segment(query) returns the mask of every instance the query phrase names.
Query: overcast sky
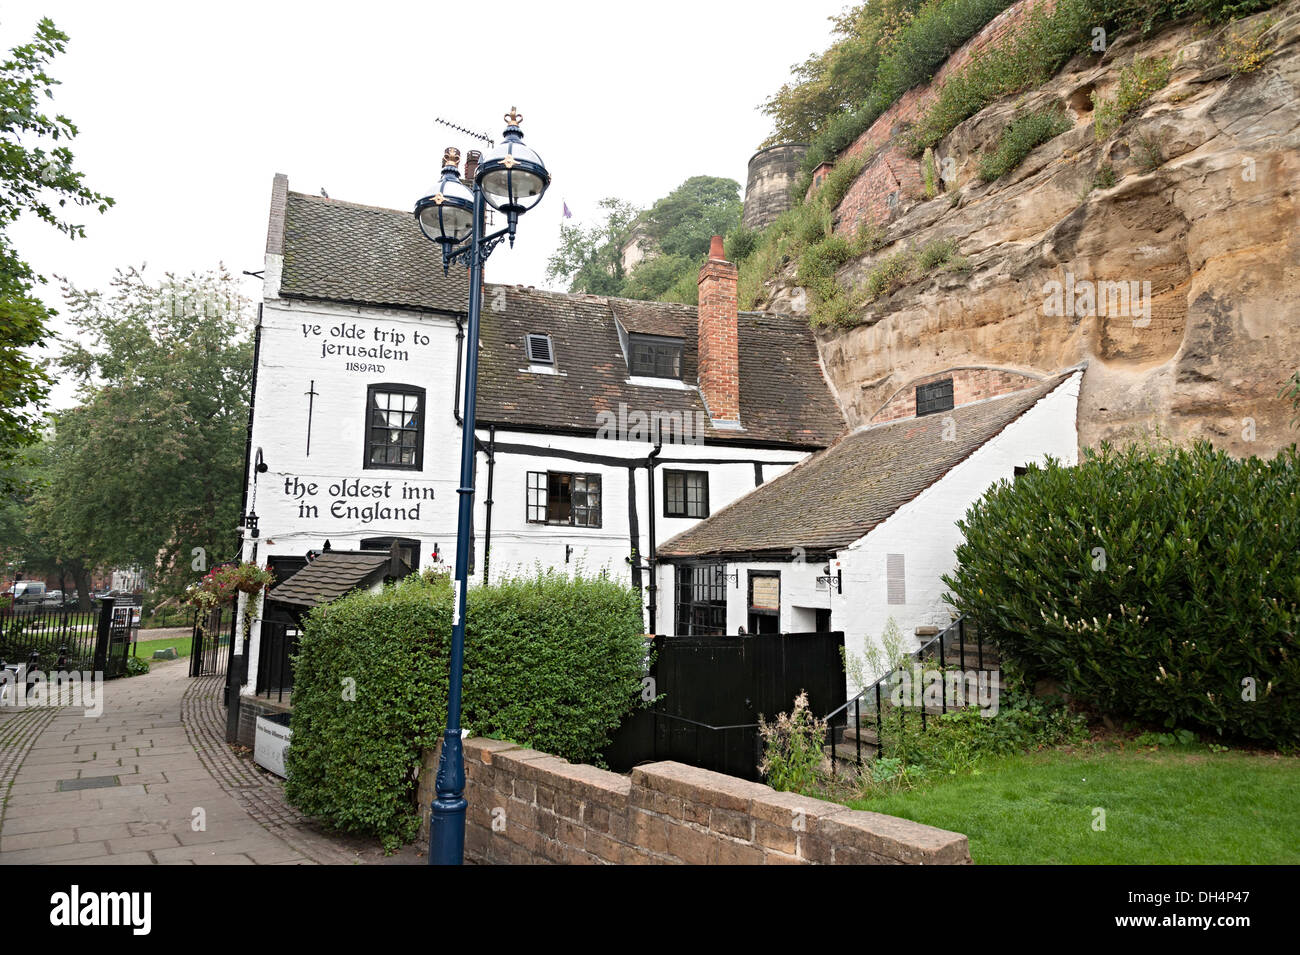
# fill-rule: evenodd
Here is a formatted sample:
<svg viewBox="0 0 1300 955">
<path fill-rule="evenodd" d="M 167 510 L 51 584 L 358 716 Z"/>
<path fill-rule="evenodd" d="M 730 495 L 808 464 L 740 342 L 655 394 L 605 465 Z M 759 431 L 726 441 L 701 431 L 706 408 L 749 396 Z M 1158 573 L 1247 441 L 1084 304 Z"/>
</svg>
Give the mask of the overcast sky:
<svg viewBox="0 0 1300 955">
<path fill-rule="evenodd" d="M 546 161 L 554 182 L 542 204 L 523 219 L 515 248 L 500 247 L 488 264 L 489 280 L 543 286 L 545 264 L 558 239 L 563 201 L 579 221 L 596 218 L 598 200 L 612 195 L 646 206 L 693 174 L 728 176 L 744 185 L 748 158 L 771 129 L 757 106 L 789 77 L 790 66 L 829 43 L 831 17 L 844 0 L 790 2 L 521 3 L 272 2 L 169 3 L 5 0 L 0 10 L 0 41 L 6 49 L 29 39 L 40 16 L 50 16 L 70 38 L 67 53 L 53 63 L 57 108 L 80 127 L 72 150 L 91 187 L 118 200 L 106 215 L 86 219 L 88 238 L 74 242 L 35 222 L 19 222 L 11 233 L 20 253 L 43 275 L 66 275 L 81 286 L 105 287 L 116 266 L 147 263 L 149 273 L 202 271 L 223 262 L 233 273 L 262 270 L 271 176 L 284 171 L 293 190 L 405 210 L 433 187 L 443 146 L 483 146 L 433 122 L 437 115 L 501 140 L 502 116 L 513 104 L 523 114 L 525 139 Z M 57 286 L 52 280 L 44 295 L 57 308 Z M 71 392 L 59 387 L 54 404 L 67 405 Z M 257 297 L 260 283 L 247 279 L 247 294 Z"/>
</svg>

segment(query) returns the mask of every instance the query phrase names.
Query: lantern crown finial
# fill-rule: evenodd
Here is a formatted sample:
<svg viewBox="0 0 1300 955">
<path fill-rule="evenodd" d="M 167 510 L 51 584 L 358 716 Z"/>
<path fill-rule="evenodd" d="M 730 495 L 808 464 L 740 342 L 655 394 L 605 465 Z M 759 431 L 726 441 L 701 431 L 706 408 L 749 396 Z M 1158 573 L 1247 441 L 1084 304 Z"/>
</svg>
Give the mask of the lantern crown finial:
<svg viewBox="0 0 1300 955">
<path fill-rule="evenodd" d="M 511 111 L 504 116 L 504 120 L 508 125 L 518 127 L 522 121 L 523 115 L 517 112 L 516 107 L 512 106 Z"/>
<path fill-rule="evenodd" d="M 443 159 L 443 168 L 451 167 L 458 168 L 461 156 L 459 148 L 454 147 L 447 147 L 444 152 Z"/>
</svg>

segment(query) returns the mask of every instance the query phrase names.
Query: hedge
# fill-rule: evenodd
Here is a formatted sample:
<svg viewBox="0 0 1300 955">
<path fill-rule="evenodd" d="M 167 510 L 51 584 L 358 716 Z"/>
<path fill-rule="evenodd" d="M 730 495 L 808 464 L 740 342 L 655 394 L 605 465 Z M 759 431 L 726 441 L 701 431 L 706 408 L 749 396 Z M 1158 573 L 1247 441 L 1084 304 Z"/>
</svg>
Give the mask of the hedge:
<svg viewBox="0 0 1300 955">
<path fill-rule="evenodd" d="M 970 615 L 1027 676 L 1055 678 L 1066 693 L 1104 713 L 1292 748 L 1300 738 L 1300 464 L 1294 445 L 1271 460 L 1236 459 L 1204 442 L 1185 448 L 1141 446 L 1085 452 L 1080 465 L 1069 469 L 1054 462 L 994 487 L 958 523 L 966 538 L 957 550 L 958 569 L 946 578 L 955 608 Z"/>
<path fill-rule="evenodd" d="M 416 790 L 421 751 L 437 745 L 445 725 L 452 591 L 448 580 L 411 578 L 377 593 L 358 592 L 310 612 L 296 659 L 286 795 L 293 805 L 341 830 L 377 835 L 388 849 L 412 838 L 418 823 Z M 605 577 L 583 578 L 548 572 L 531 579 L 509 579 L 469 590 L 462 725 L 476 735 L 505 738 L 575 761 L 595 761 L 636 698 L 645 672 L 639 592 Z"/>
</svg>

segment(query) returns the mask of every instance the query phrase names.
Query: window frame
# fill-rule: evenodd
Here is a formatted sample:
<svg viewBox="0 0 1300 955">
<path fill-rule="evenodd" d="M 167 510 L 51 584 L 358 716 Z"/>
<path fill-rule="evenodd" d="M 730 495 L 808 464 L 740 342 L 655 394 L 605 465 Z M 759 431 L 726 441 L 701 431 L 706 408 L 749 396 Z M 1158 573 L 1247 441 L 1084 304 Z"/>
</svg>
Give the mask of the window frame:
<svg viewBox="0 0 1300 955">
<path fill-rule="evenodd" d="M 677 565 L 674 584 L 674 615 L 675 631 L 678 636 L 725 636 L 727 632 L 727 584 L 731 576 L 727 572 L 727 563 L 695 562 Z M 710 599 L 697 599 L 703 593 Z M 706 622 L 700 622 L 701 617 L 706 618 Z"/>
<path fill-rule="evenodd" d="M 668 337 L 629 333 L 628 338 L 627 353 L 629 373 L 633 377 L 646 377 L 682 381 L 682 368 L 684 357 L 684 340 Z M 637 347 L 650 348 L 654 352 L 649 370 L 637 364 Z M 675 366 L 675 370 L 665 373 L 659 370 L 659 349 L 672 350 L 670 364 Z"/>
<path fill-rule="evenodd" d="M 531 470 L 526 473 L 525 520 L 528 524 L 600 529 L 603 525 L 603 474 L 595 472 L 537 471 Z M 568 513 L 566 519 L 553 519 L 551 513 L 553 495 L 552 478 L 568 478 Z M 574 493 L 587 494 L 586 504 L 574 504 Z M 580 512 L 585 512 L 586 521 L 577 521 Z M 594 489 L 595 503 L 591 504 L 591 496 Z M 581 482 L 584 486 L 580 492 L 577 486 Z M 563 482 L 555 481 L 556 487 Z"/>
<path fill-rule="evenodd" d="M 705 470 L 665 469 L 663 473 L 662 495 L 663 499 L 663 517 L 668 518 L 703 519 L 709 517 L 711 512 L 709 494 L 709 472 Z M 704 512 L 700 514 L 690 514 L 690 506 L 689 481 L 693 476 L 702 478 L 701 494 L 697 502 Z M 670 511 L 669 478 L 683 478 L 681 498 L 682 511 Z"/>
<path fill-rule="evenodd" d="M 951 376 L 937 380 L 915 385 L 915 413 L 917 417 L 940 413 L 951 410 L 955 407 L 954 400 L 954 382 Z M 923 398 L 922 389 L 932 389 L 940 385 L 938 392 L 927 392 Z M 946 385 L 946 391 L 941 387 Z"/>
<path fill-rule="evenodd" d="M 365 427 L 363 441 L 363 460 L 362 465 L 364 470 L 385 470 L 422 471 L 427 400 L 427 390 L 420 386 L 390 382 L 367 385 L 365 404 Z M 375 396 L 376 392 L 413 396 L 417 398 L 414 455 L 414 463 L 372 462 L 371 457 L 375 445 L 374 433 L 381 428 L 373 422 L 372 416 L 375 410 Z M 386 425 L 381 429 L 390 433 L 394 430 Z M 393 409 L 387 408 L 388 414 Z"/>
</svg>

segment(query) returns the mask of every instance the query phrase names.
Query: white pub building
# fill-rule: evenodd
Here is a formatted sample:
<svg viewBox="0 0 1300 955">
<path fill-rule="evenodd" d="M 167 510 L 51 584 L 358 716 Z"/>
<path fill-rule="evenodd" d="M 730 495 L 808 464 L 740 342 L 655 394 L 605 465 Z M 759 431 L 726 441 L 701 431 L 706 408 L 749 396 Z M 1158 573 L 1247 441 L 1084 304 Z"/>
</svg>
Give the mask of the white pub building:
<svg viewBox="0 0 1300 955">
<path fill-rule="evenodd" d="M 643 591 L 646 631 L 670 635 L 844 630 L 847 649 L 858 653 L 893 618 L 906 635 L 949 621 L 941 576 L 952 569 L 958 521 L 989 486 L 1050 455 L 1069 464 L 1077 458 L 1077 399 L 1084 369 L 939 368 L 905 383 L 860 427 L 849 430 L 804 318 L 737 309 L 737 271 L 716 240 L 699 279 L 699 308 L 485 284 L 481 328 L 471 583 L 538 568 L 604 570 Z M 294 193 L 280 174 L 274 179 L 255 363 L 245 505 L 244 559 L 270 564 L 278 582 L 269 604 L 304 608 L 404 570 L 454 564 L 467 294 L 464 272 L 444 276 L 439 249 L 423 237 L 412 214 Z M 245 694 L 273 685 L 260 649 L 262 620 L 251 631 Z M 294 581 L 288 579 L 326 551 L 336 555 Z"/>
<path fill-rule="evenodd" d="M 672 578 L 656 581 L 655 547 L 830 444 L 846 427 L 806 322 L 791 316 L 737 312 L 736 267 L 722 258 L 720 241 L 700 275 L 700 308 L 485 284 L 481 327 L 472 582 L 537 568 L 605 570 L 643 590 L 647 631 L 673 632 Z M 269 563 L 279 583 L 306 565 L 308 554 L 398 549 L 411 569 L 454 564 L 467 294 L 463 269 L 445 277 L 438 248 L 422 236 L 412 214 L 295 193 L 281 174 L 274 179 L 255 362 L 245 513 L 255 515 L 257 536 L 245 533 L 243 559 Z M 257 685 L 260 620 L 252 624 L 246 693 Z"/>
</svg>

